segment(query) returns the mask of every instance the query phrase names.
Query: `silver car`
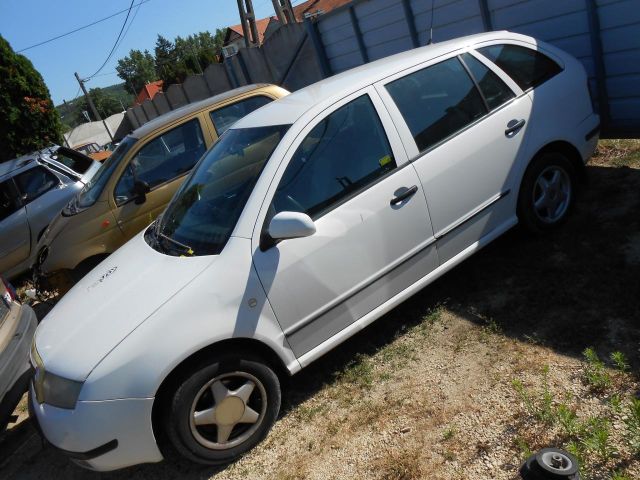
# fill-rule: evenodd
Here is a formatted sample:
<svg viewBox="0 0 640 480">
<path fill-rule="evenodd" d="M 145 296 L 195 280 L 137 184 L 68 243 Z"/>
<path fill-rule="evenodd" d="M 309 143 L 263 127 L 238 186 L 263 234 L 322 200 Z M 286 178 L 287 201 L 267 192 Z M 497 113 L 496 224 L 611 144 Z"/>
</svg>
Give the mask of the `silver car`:
<svg viewBox="0 0 640 480">
<path fill-rule="evenodd" d="M 66 156 L 64 147 L 60 147 L 53 152 L 37 154 L 23 157 L 0 164 L 0 272 L 10 279 L 28 270 L 35 260 L 37 242 L 51 221 L 84 185 L 100 166 L 89 158 L 90 163 L 85 162 L 80 165 L 78 161 Z M 85 171 L 79 173 L 73 167 Z"/>
</svg>

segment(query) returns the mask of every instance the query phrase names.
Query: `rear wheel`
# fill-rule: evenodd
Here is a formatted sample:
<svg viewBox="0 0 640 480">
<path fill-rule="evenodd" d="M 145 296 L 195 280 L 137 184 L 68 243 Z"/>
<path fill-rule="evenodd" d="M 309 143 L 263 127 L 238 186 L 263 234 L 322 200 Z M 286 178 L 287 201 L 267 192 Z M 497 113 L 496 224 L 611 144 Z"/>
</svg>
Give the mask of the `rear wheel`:
<svg viewBox="0 0 640 480">
<path fill-rule="evenodd" d="M 549 152 L 541 155 L 533 160 L 526 172 L 521 185 L 518 202 L 518 214 L 521 224 L 530 231 L 534 233 L 540 233 L 555 228 L 566 220 L 574 201 L 576 172 L 571 162 L 564 154 L 557 152 Z"/>
<path fill-rule="evenodd" d="M 235 356 L 221 356 L 210 363 L 201 365 L 192 373 L 185 376 L 171 398 L 165 416 L 165 429 L 171 442 L 180 454 L 196 462 L 207 464 L 228 463 L 238 458 L 256 445 L 264 438 L 275 422 L 280 407 L 281 395 L 278 378 L 271 368 L 258 359 Z"/>
</svg>

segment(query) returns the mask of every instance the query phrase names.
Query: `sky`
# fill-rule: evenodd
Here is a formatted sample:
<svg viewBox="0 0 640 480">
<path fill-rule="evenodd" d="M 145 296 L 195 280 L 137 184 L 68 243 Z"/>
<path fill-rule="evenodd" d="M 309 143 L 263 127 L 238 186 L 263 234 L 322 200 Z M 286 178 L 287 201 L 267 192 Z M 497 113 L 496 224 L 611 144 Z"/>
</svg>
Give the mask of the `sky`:
<svg viewBox="0 0 640 480">
<path fill-rule="evenodd" d="M 179 35 L 184 36 L 206 30 L 213 32 L 217 29 L 240 23 L 236 0 L 148 0 L 137 7 L 132 8 L 128 23 L 133 20 L 130 28 L 125 27 L 123 40 L 101 72 L 87 83 L 88 88 L 103 87 L 122 82 L 115 72 L 117 60 L 127 55 L 131 49 L 147 49 L 152 53 L 158 33 L 171 40 Z M 50 91 L 53 101 L 57 105 L 78 95 L 79 86 L 74 76 L 76 70 L 83 79 L 95 73 L 106 59 L 115 42 L 126 16 L 126 12 L 105 21 L 65 37 L 22 52 L 42 75 Z M 0 33 L 17 51 L 129 8 L 132 0 L 112 0 L 108 1 L 88 0 L 0 0 Z M 273 15 L 272 0 L 252 0 L 257 19 Z M 134 6 L 142 1 L 135 0 Z M 295 0 L 294 5 L 303 1 Z"/>
</svg>

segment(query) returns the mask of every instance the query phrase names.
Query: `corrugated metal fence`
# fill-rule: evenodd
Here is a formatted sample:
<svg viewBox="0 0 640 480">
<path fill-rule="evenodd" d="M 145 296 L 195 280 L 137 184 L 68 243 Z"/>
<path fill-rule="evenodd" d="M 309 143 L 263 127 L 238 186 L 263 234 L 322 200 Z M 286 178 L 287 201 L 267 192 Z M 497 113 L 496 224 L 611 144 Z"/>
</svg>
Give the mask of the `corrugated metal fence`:
<svg viewBox="0 0 640 480">
<path fill-rule="evenodd" d="M 352 67 L 418 46 L 427 45 L 432 31 L 433 42 L 438 42 L 460 36 L 492 30 L 508 30 L 533 36 L 564 49 L 582 61 L 589 75 L 595 102 L 602 114 L 604 131 L 608 136 L 640 136 L 640 0 L 432 0 L 359 0 L 320 18 L 316 24 L 317 33 L 324 48 L 325 60 L 330 73 L 337 73 Z"/>
<path fill-rule="evenodd" d="M 126 112 L 134 128 L 154 117 L 178 106 L 237 86 L 258 82 L 278 83 L 293 91 L 328 76 L 389 55 L 427 44 L 430 38 L 435 42 L 490 30 L 509 30 L 533 36 L 562 48 L 580 59 L 588 72 L 594 101 L 601 114 L 603 135 L 611 137 L 640 137 L 640 0 L 356 0 L 313 21 L 305 20 L 306 25 L 287 25 L 279 29 L 259 48 L 241 49 L 238 55 L 225 60 L 224 65 L 210 65 L 204 73 L 187 79 L 183 85 L 172 85 L 166 94 Z"/>
</svg>

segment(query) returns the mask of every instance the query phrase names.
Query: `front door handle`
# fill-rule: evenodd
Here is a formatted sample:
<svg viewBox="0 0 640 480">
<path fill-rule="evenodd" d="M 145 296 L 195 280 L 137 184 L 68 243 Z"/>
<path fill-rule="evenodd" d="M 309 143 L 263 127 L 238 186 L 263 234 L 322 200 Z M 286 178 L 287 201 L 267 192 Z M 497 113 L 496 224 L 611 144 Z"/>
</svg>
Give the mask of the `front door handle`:
<svg viewBox="0 0 640 480">
<path fill-rule="evenodd" d="M 414 195 L 418 190 L 418 189 L 417 185 L 415 185 L 398 194 L 395 197 L 390 200 L 390 205 L 396 205 L 400 203 Z"/>
<path fill-rule="evenodd" d="M 508 136 L 512 136 L 516 134 L 525 124 L 526 123 L 525 119 L 518 120 L 514 119 L 510 121 L 509 121 L 505 130 L 505 135 Z"/>
</svg>

